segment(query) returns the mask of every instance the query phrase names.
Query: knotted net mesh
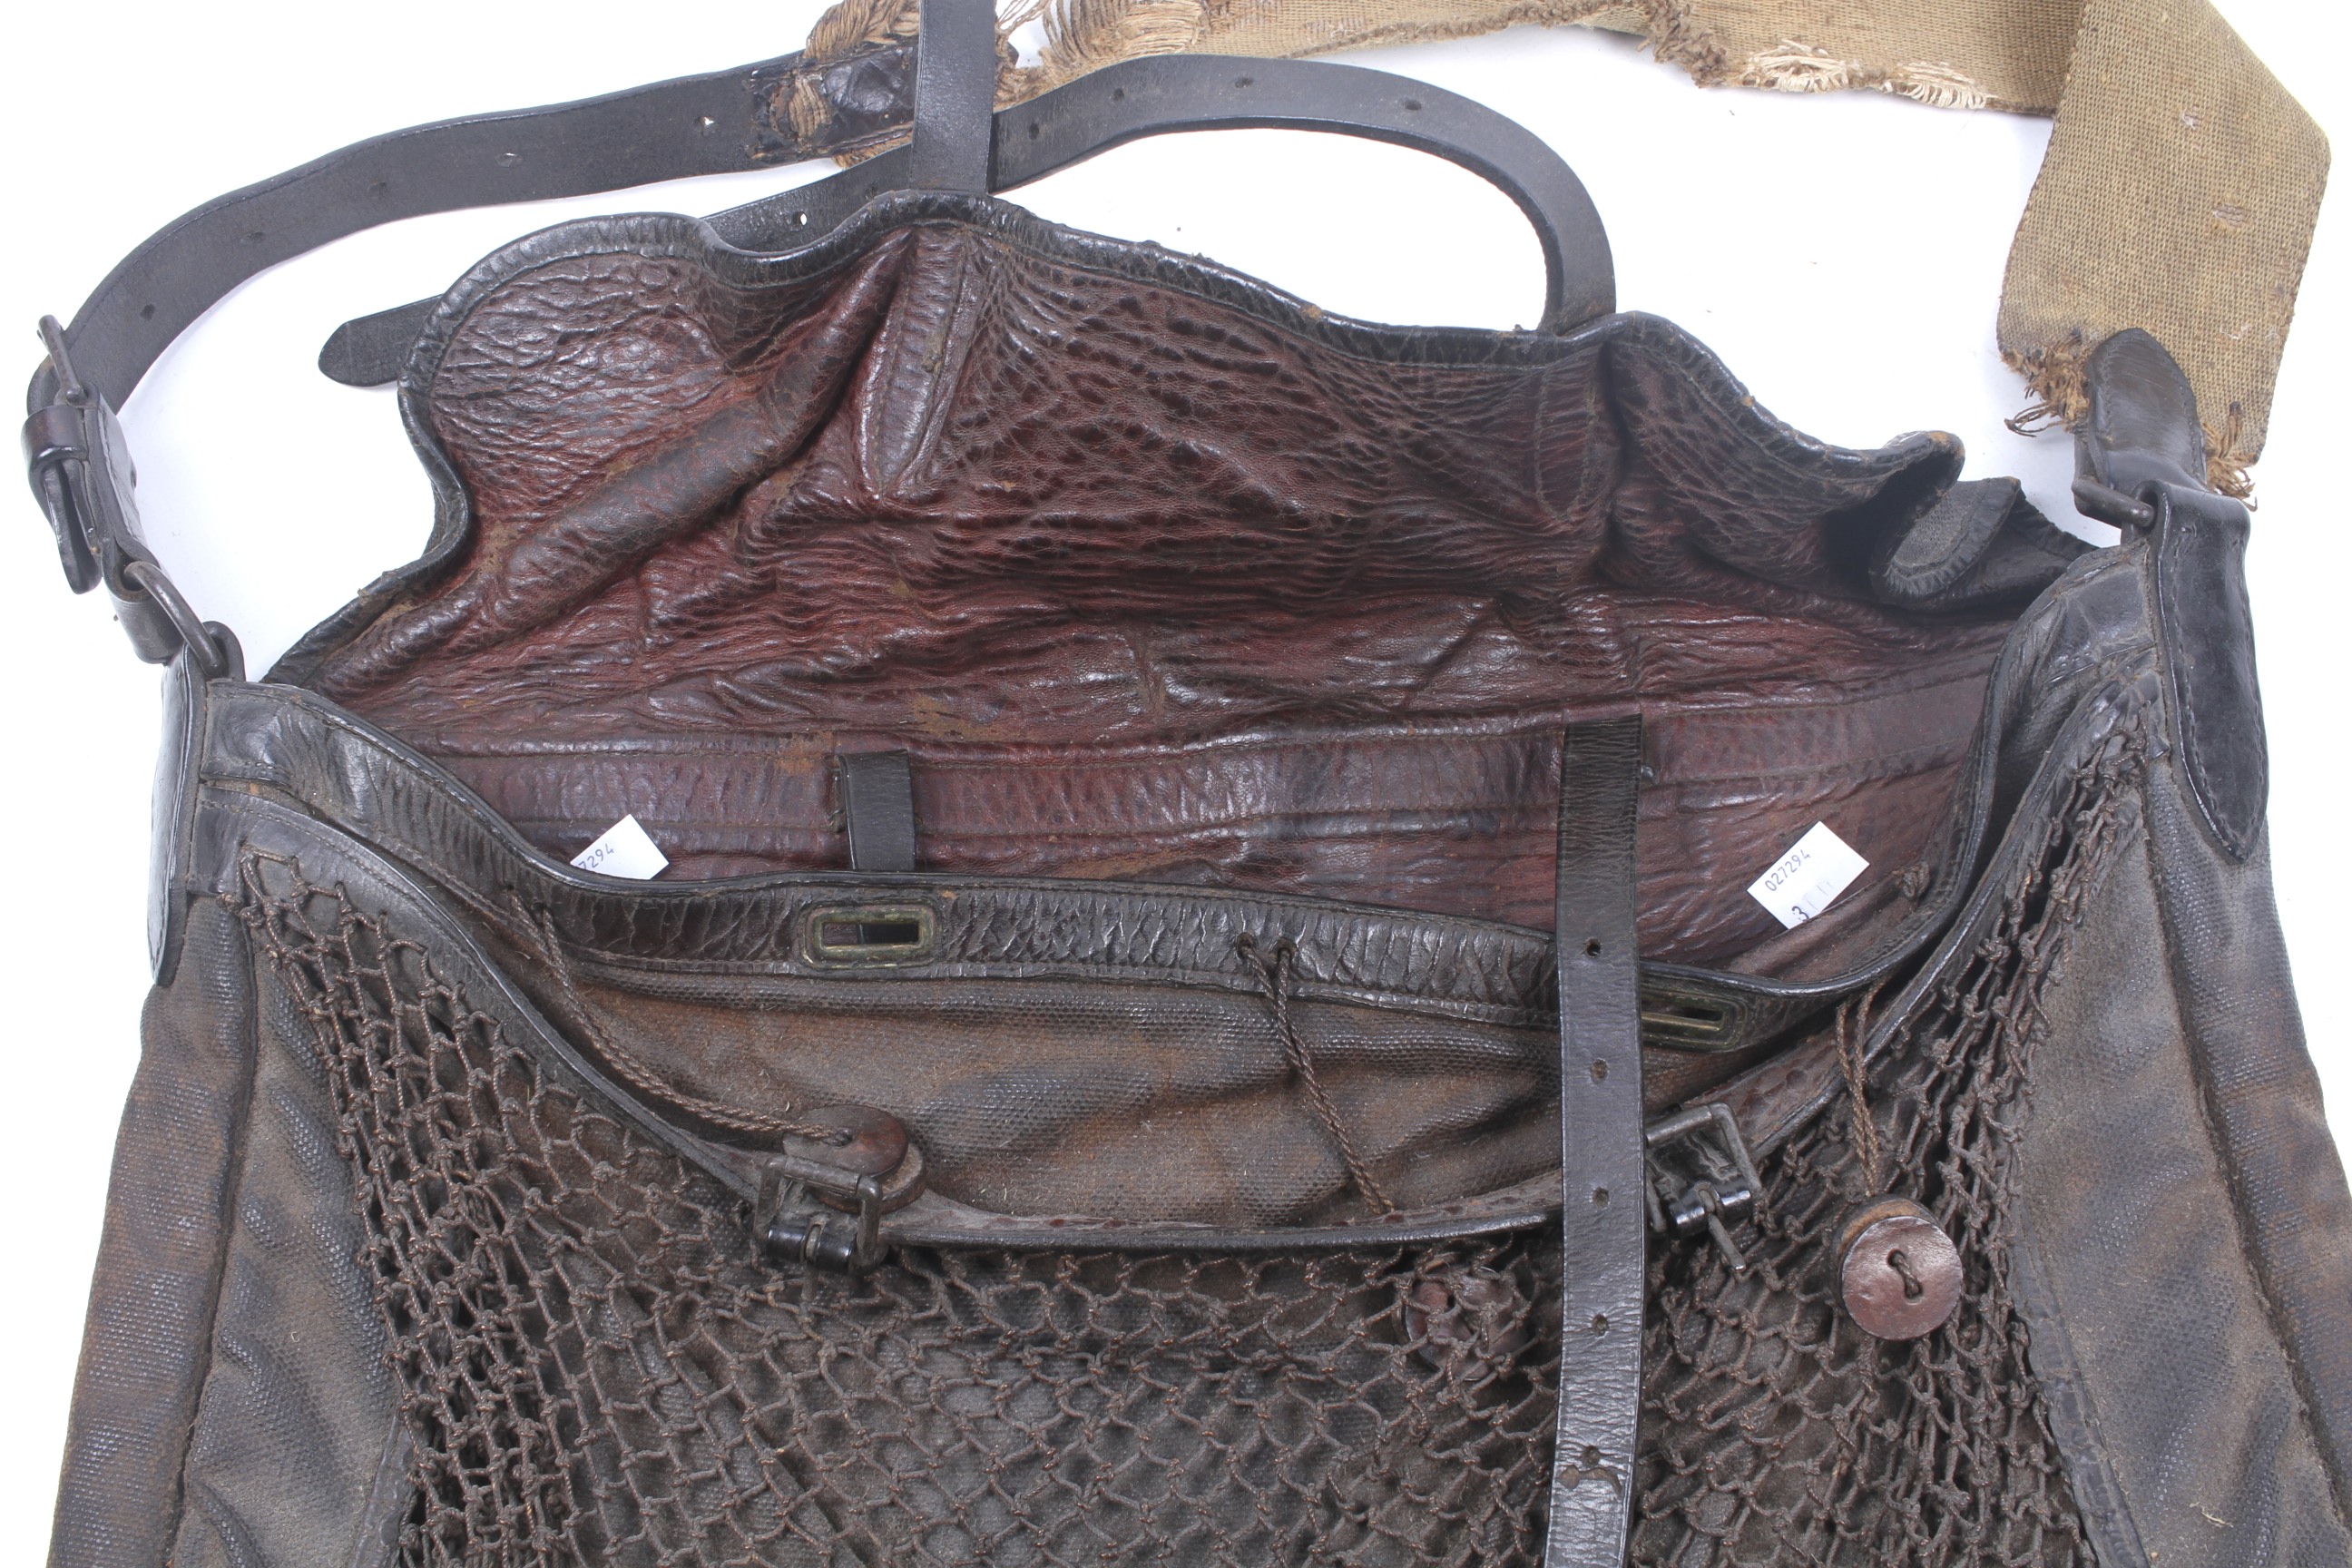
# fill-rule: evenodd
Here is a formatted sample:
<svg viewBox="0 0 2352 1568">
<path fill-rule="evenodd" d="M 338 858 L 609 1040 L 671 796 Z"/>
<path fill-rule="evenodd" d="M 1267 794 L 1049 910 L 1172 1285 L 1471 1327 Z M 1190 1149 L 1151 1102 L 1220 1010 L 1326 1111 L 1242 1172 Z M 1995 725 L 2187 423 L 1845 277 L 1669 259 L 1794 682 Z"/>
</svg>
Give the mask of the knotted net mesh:
<svg viewBox="0 0 2352 1568">
<path fill-rule="evenodd" d="M 1905 1344 L 1867 1336 L 1841 1308 L 1834 1249 L 1846 1215 L 1875 1192 L 1861 1173 L 1850 1101 L 1814 1120 L 1759 1167 L 1770 1207 L 1759 1219 L 1747 1277 L 1734 1277 L 1712 1250 L 1685 1248 L 1653 1260 L 1633 1560 L 1660 1564 L 1972 1565 L 2046 1568 L 2093 1563 L 2028 1362 L 2029 1336 L 2014 1300 L 2009 1259 L 2017 1193 L 2011 1152 L 2030 1108 L 2031 1066 L 2043 1030 L 2039 997 L 2063 965 L 2067 941 L 2120 836 L 2134 829 L 2142 749 L 2133 737 L 2117 735 L 2076 770 L 2043 828 L 2040 852 L 2019 862 L 1993 924 L 1902 1021 L 1868 1085 L 1888 1186 L 1924 1205 L 1958 1246 L 1966 1271 L 1959 1308 L 1941 1329 Z"/>
<path fill-rule="evenodd" d="M 318 1033 L 371 1241 L 367 1258 L 415 1441 L 417 1493 L 403 1551 L 415 1563 L 1466 1563 L 1524 1562 L 1533 1550 L 1557 1359 L 1557 1239 L 1531 1234 L 1428 1247 L 1268 1257 L 903 1248 L 863 1279 L 769 1268 L 756 1258 L 746 1203 L 520 1048 L 438 974 L 428 952 L 286 865 L 255 859 L 246 869 L 247 921 Z"/>
<path fill-rule="evenodd" d="M 865 1278 L 772 1269 L 756 1260 L 748 1204 L 507 1034 L 447 980 L 426 948 L 285 859 L 249 852 L 236 904 L 257 947 L 312 1027 L 369 1239 L 364 1254 L 415 1449 L 402 1560 L 414 1564 L 1528 1563 L 1539 1554 L 1559 1353 L 1558 1237 L 1548 1229 L 1441 1244 L 1273 1256 L 901 1248 Z M 2083 770 L 1989 934 L 1906 1022 L 1874 1087 L 1895 1187 L 1933 1210 L 1966 1258 L 1969 1290 L 1950 1324 L 1907 1346 L 1870 1340 L 1836 1306 L 1830 1247 L 1861 1186 L 1840 1110 L 1822 1116 L 1763 1163 L 1770 1205 L 1745 1278 L 1704 1248 L 1664 1248 L 1654 1266 L 1633 1561 L 1644 1564 L 2087 1564 L 2089 1558 L 2032 1384 L 2004 1261 L 2015 1138 L 2044 984 L 2120 824 L 2135 753 L 2118 742 Z"/>
</svg>

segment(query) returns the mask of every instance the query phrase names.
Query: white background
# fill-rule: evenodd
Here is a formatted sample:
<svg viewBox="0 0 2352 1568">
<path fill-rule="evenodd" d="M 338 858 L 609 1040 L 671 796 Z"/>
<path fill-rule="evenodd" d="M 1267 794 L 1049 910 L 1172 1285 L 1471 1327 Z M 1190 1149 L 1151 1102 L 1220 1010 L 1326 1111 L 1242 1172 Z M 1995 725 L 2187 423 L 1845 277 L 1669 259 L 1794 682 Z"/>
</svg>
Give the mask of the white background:
<svg viewBox="0 0 2352 1568">
<path fill-rule="evenodd" d="M 2042 121 L 1936 110 L 1872 93 L 1802 99 L 1732 88 L 1702 92 L 1626 39 L 1574 29 L 1518 31 L 1354 57 L 1485 100 L 1538 132 L 1580 171 L 1611 228 L 1622 306 L 1664 313 L 1699 333 L 1775 413 L 1821 438 L 1858 447 L 1932 426 L 1965 438 L 1970 476 L 2015 473 L 2052 517 L 2072 520 L 2066 438 L 2020 439 L 2000 425 L 2026 398 L 1992 348 L 2001 263 L 2048 134 Z M 28 7 L 3 29 L 8 237 L 0 270 L 1 376 L 31 373 L 39 313 L 70 314 L 120 256 L 175 215 L 210 197 L 364 136 L 429 119 L 565 100 L 789 52 L 822 7 L 813 3 L 520 5 L 499 0 L 338 6 L 263 0 L 230 6 L 126 3 Z M 36 1562 L 45 1543 L 115 1122 L 133 1067 L 143 989 L 148 786 L 157 736 L 157 672 L 135 663 L 100 600 L 68 597 L 39 513 L 11 480 L 0 507 L 0 843 L 11 893 L 0 913 L 5 1056 L 0 1097 L 0 1562 Z M 338 387 L 312 368 L 322 338 L 344 318 L 437 292 L 488 248 L 555 220 L 607 210 L 711 211 L 831 171 L 810 164 L 575 201 L 420 219 L 345 241 L 266 274 L 224 302 L 165 356 L 125 409 L 150 542 L 199 610 L 236 628 L 257 672 L 365 581 L 415 554 L 428 529 L 428 493 L 386 392 Z M 1401 150 L 1315 135 L 1226 132 L 1135 145 L 1029 189 L 1017 199 L 1055 221 L 1209 255 L 1345 313 L 1382 321 L 1506 327 L 1536 315 L 1540 260 L 1514 208 L 1469 175 Z M 2338 801 L 2345 627 L 2352 619 L 2352 552 L 2338 498 L 2352 305 L 2344 201 L 2325 213 L 2278 392 L 2249 564 L 2273 763 L 2272 838 L 2283 915 L 2330 1103 L 2352 1106 L 2352 1022 L 2330 1005 L 2347 954 L 2347 829 Z M 2225 13 L 2325 125 L 2352 125 L 2338 78 L 2352 40 L 2341 8 L 2276 0 L 2221 0 Z"/>
</svg>

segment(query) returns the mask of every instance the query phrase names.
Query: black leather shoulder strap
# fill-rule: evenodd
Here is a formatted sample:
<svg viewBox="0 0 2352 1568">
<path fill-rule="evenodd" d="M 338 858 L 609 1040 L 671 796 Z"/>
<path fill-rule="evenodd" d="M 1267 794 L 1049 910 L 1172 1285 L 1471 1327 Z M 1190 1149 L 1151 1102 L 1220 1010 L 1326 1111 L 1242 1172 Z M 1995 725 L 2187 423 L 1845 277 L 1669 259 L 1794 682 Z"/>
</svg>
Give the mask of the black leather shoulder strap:
<svg viewBox="0 0 2352 1568">
<path fill-rule="evenodd" d="M 823 148 L 793 132 L 783 109 L 793 95 L 798 56 L 674 80 L 569 104 L 436 122 L 368 140 L 207 203 L 168 225 L 122 259 L 67 326 L 43 321 L 47 355 L 31 381 L 22 439 L 31 486 L 55 532 L 68 585 L 81 593 L 104 584 L 141 658 L 165 663 L 185 646 L 212 674 L 232 662 L 226 634 L 203 623 L 173 586 L 144 542 L 131 494 L 131 468 L 115 414 L 166 346 L 226 293 L 268 268 L 344 236 L 401 218 L 477 206 L 578 195 L 798 161 Z"/>
<path fill-rule="evenodd" d="M 337 238 L 397 219 L 487 205 L 583 195 L 681 178 L 793 163 L 815 153 L 777 111 L 799 57 L 787 56 L 735 68 L 667 81 L 566 104 L 434 122 L 363 141 L 205 204 L 168 225 L 124 258 L 81 307 L 66 331 L 66 343 L 81 383 L 118 409 L 164 348 L 226 292 L 267 268 Z M 34 380 L 27 408 L 35 412 L 53 400 L 53 365 Z"/>
<path fill-rule="evenodd" d="M 1543 253 L 1548 281 L 1539 326 L 1564 332 L 1615 309 L 1613 260 L 1601 216 L 1573 169 L 1536 135 L 1473 100 L 1373 69 L 1318 61 L 1234 59 L 1169 54 L 1112 64 L 992 117 L 987 149 L 973 144 L 979 125 L 941 107 L 932 120 L 938 139 L 883 150 L 839 174 L 709 216 L 708 223 L 728 243 L 756 251 L 789 248 L 825 234 L 883 193 L 904 189 L 963 189 L 984 175 L 988 193 L 1004 195 L 1129 142 L 1164 134 L 1220 128 L 1286 129 L 1349 135 L 1403 146 L 1449 161 L 1495 185 L 1527 216 Z M 320 369 L 347 385 L 387 384 L 396 378 L 436 305 L 436 296 L 345 321 L 321 349 Z M 954 89 L 950 97 L 966 113 L 987 89 Z M 906 117 L 903 104 L 876 116 Z"/>
<path fill-rule="evenodd" d="M 2077 436 L 2076 500 L 2085 513 L 2153 538 L 2153 602 L 2186 778 L 2205 829 L 2231 858 L 2243 861 L 2252 854 L 2265 825 L 2269 773 L 2243 559 L 2252 519 L 2244 503 L 2214 492 L 2207 482 L 2205 429 L 2189 378 L 2161 342 L 2145 331 L 2128 328 L 2105 340 L 2087 360 L 2084 380 L 2090 412 Z"/>
<path fill-rule="evenodd" d="M 1559 1008 L 1563 1265 L 1561 1365 L 1544 1568 L 1621 1568 L 1626 1552 L 1639 1411 L 1645 1267 L 1643 1116 L 1635 939 L 1635 836 L 1642 731 L 1638 716 L 1570 729 L 1562 754 L 1556 946 Z"/>
<path fill-rule="evenodd" d="M 994 12 L 985 0 L 927 0 L 929 54 L 895 46 L 822 66 L 791 57 L 559 106 L 438 122 L 369 140 L 215 200 L 174 221 L 124 258 L 66 327 L 44 324 L 50 352 L 29 387 L 24 440 L 30 483 L 56 533 L 68 583 L 79 593 L 105 583 L 142 658 L 163 662 L 185 645 L 215 668 L 227 658 L 170 584 L 140 533 L 115 414 L 166 345 L 233 288 L 271 266 L 343 236 L 396 219 L 481 205 L 573 195 L 782 163 L 889 140 L 913 120 L 914 141 L 807 192 L 735 210 L 714 226 L 729 241 L 770 249 L 812 239 L 873 195 L 878 183 L 984 195 L 1141 135 L 1217 125 L 1286 125 L 1377 136 L 1448 157 L 1503 187 L 1535 224 L 1548 259 L 1547 327 L 1563 328 L 1612 307 L 1614 283 L 1604 233 L 1580 181 L 1539 139 L 1469 100 L 1360 68 L 1267 60 L 1241 72 L 1214 57 L 1128 61 L 1023 106 L 1016 120 L 992 112 L 997 58 Z M 364 384 L 405 356 L 428 302 L 347 324 L 320 356 L 327 373 Z M 798 121 L 803 99 L 824 109 L 814 130 Z"/>
</svg>

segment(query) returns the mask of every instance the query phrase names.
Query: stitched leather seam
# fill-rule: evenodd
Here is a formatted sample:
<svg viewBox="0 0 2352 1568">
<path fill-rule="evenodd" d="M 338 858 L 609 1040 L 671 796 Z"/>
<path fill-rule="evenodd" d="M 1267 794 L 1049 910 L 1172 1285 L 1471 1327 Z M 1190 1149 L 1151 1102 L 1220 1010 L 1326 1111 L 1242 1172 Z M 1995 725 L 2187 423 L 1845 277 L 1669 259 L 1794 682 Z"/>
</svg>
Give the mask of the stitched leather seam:
<svg viewBox="0 0 2352 1568">
<path fill-rule="evenodd" d="M 2185 550 L 2190 542 L 2190 531 L 2203 531 L 2209 527 L 2205 519 L 2168 504 L 2164 544 L 2154 552 L 2158 608 L 2170 696 L 2181 725 L 2183 762 L 2200 818 L 2221 846 L 2233 859 L 2243 862 L 2251 853 L 2260 823 L 2245 821 L 2225 791 L 2218 787 L 2207 763 L 2208 747 L 2198 703 L 2193 699 L 2179 641 L 2185 618 L 2179 601 L 2176 549 Z"/>
</svg>

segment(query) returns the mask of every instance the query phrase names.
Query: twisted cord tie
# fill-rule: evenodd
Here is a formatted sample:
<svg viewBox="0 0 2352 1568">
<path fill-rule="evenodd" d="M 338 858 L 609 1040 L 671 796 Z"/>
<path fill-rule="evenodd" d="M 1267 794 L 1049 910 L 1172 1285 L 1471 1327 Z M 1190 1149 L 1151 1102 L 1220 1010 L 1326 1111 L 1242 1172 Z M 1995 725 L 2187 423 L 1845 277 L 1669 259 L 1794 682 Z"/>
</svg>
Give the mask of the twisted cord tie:
<svg viewBox="0 0 2352 1568">
<path fill-rule="evenodd" d="M 1297 948 L 1287 937 L 1275 942 L 1270 959 L 1261 952 L 1254 936 L 1244 931 L 1235 939 L 1236 950 L 1256 975 L 1266 998 L 1285 1058 L 1306 1094 L 1311 1108 L 1339 1151 L 1354 1188 L 1377 1214 L 1395 1213 L 1396 1206 L 1374 1175 L 1351 1138 L 1334 1101 L 1320 1081 L 1311 1055 L 1297 1031 L 1291 1014 L 1291 991 Z"/>
<path fill-rule="evenodd" d="M 530 908 L 517 896 L 512 909 L 529 937 L 528 943 L 554 979 L 599 1064 L 639 1098 L 667 1107 L 717 1130 L 767 1142 L 788 1136 L 834 1146 L 848 1143 L 854 1134 L 839 1127 L 801 1122 L 787 1116 L 765 1116 L 744 1112 L 728 1105 L 688 1093 L 668 1083 L 646 1063 L 613 1040 L 600 1025 L 595 1013 L 578 990 L 551 915 L 545 908 Z"/>
<path fill-rule="evenodd" d="M 1835 1021 L 1835 1039 L 1838 1059 L 1849 1097 L 1849 1144 L 1861 1168 L 1869 1194 L 1883 1192 L 1883 1142 L 1868 1100 L 1866 1050 L 1871 1010 L 1880 986 L 1876 984 L 1840 1004 Z"/>
</svg>

